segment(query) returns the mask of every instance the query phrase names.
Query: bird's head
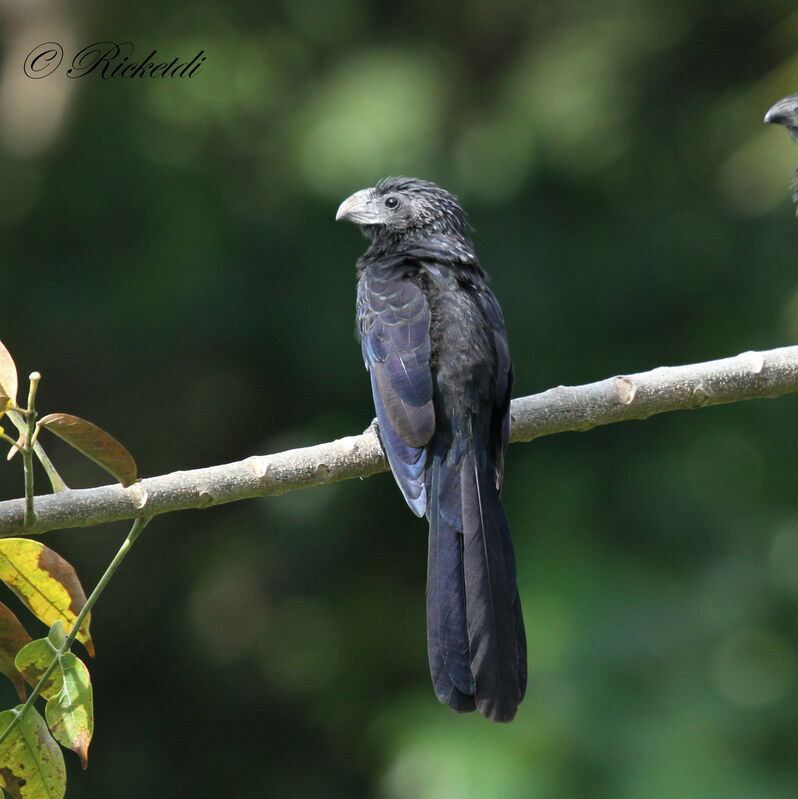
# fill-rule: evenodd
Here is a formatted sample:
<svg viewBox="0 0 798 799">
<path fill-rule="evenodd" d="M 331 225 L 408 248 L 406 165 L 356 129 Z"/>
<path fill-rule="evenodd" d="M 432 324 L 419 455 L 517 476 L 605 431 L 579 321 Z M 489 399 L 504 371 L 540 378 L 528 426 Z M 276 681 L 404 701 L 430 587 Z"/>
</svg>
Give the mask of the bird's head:
<svg viewBox="0 0 798 799">
<path fill-rule="evenodd" d="M 764 119 L 764 123 L 780 124 L 784 125 L 793 139 L 798 139 L 798 94 L 794 94 L 786 97 L 774 104 L 768 111 Z M 796 208 L 796 214 L 798 214 L 798 169 L 796 169 L 793 176 L 793 198 Z"/>
<path fill-rule="evenodd" d="M 764 123 L 783 124 L 794 139 L 798 138 L 798 93 L 784 98 L 773 105 L 768 111 L 764 119 Z"/>
<path fill-rule="evenodd" d="M 366 236 L 372 239 L 383 237 L 391 239 L 413 238 L 417 233 L 453 235 L 458 238 L 468 238 L 468 223 L 456 197 L 433 183 L 419 179 L 402 177 L 390 177 L 382 180 L 373 187 L 358 191 L 342 202 L 336 214 L 336 220 L 346 220 L 358 224 Z"/>
</svg>

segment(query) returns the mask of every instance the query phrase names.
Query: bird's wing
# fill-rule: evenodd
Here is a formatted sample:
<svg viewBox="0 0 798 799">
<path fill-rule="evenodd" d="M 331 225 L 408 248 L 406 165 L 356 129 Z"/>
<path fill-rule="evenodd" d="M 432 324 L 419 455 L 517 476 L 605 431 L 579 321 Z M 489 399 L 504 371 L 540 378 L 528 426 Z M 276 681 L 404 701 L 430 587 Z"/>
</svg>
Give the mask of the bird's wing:
<svg viewBox="0 0 798 799">
<path fill-rule="evenodd" d="M 496 482 L 497 488 L 501 486 L 504 456 L 509 442 L 510 412 L 510 405 L 513 377 L 512 366 L 503 314 L 496 298 L 490 289 L 484 285 L 476 292 L 476 298 L 492 329 L 496 356 L 496 367 L 494 405 L 494 414 L 496 425 L 492 435 L 495 445 Z"/>
<path fill-rule="evenodd" d="M 433 388 L 430 366 L 430 309 L 424 294 L 413 282 L 396 270 L 385 269 L 363 274 L 358 287 L 358 317 L 364 361 L 370 373 L 372 389 L 381 440 L 396 480 L 412 510 L 419 516 L 425 514 L 427 501 L 423 475 L 425 464 L 424 449 L 432 437 L 435 429 L 435 417 L 432 398 Z"/>
</svg>

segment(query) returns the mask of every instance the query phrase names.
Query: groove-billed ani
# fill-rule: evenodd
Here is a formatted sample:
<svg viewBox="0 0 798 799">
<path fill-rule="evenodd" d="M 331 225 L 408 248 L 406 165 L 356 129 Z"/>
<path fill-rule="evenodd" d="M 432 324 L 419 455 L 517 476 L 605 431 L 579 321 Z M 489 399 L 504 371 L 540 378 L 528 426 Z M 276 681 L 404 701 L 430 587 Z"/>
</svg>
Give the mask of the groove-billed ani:
<svg viewBox="0 0 798 799">
<path fill-rule="evenodd" d="M 785 126 L 793 139 L 798 139 L 798 93 L 784 98 L 773 105 L 768 111 L 764 119 L 765 123 L 781 124 Z M 798 169 L 796 169 L 793 179 L 793 199 L 798 207 Z"/>
<path fill-rule="evenodd" d="M 460 713 L 478 709 L 493 721 L 512 721 L 526 688 L 526 646 L 509 525 L 499 496 L 508 437 L 512 371 L 503 316 L 475 254 L 464 213 L 455 197 L 432 183 L 412 178 L 386 178 L 372 188 L 356 192 L 339 206 L 336 218 L 358 223 L 371 244 L 357 263 L 357 319 L 364 360 L 370 375 L 380 439 L 399 487 L 413 512 L 430 520 L 427 589 L 428 652 L 432 679 L 438 699 Z"/>
</svg>

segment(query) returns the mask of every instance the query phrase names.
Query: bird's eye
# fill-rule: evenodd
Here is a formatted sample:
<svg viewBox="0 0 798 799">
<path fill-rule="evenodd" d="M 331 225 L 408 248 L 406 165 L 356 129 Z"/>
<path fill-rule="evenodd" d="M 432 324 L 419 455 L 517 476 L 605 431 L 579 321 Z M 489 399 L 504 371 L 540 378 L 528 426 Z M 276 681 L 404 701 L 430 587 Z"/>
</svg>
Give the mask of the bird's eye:
<svg viewBox="0 0 798 799">
<path fill-rule="evenodd" d="M 399 201 L 395 196 L 390 196 L 385 199 L 384 203 L 386 207 L 392 209 L 398 206 Z"/>
</svg>

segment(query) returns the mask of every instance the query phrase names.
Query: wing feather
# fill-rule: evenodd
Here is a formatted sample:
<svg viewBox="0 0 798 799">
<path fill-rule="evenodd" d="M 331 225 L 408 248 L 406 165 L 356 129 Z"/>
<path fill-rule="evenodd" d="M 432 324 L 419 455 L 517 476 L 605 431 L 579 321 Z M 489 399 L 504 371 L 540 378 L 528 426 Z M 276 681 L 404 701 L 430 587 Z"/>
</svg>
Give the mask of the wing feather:
<svg viewBox="0 0 798 799">
<path fill-rule="evenodd" d="M 497 489 L 501 488 L 503 473 L 504 459 L 509 441 L 510 423 L 510 406 L 513 378 L 513 374 L 505 323 L 499 303 L 495 296 L 487 286 L 483 285 L 476 295 L 477 301 L 492 328 L 494 345 L 496 356 L 496 376 L 494 400 L 494 427 L 492 434 L 495 445 L 494 453 Z"/>
<path fill-rule="evenodd" d="M 433 386 L 430 365 L 430 309 L 424 293 L 409 278 L 407 272 L 394 269 L 368 271 L 362 275 L 358 287 L 358 318 L 363 357 L 370 375 L 381 440 L 396 480 L 412 510 L 420 516 L 425 514 L 427 497 L 424 483 L 425 449 L 435 431 L 435 415 L 433 405 Z"/>
</svg>

